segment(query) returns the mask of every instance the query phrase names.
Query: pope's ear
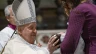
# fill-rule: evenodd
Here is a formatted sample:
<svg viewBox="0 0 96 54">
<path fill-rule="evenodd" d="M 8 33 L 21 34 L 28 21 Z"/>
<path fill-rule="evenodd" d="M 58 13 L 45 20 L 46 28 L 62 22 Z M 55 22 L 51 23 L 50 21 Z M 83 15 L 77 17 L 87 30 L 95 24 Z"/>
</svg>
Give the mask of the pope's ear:
<svg viewBox="0 0 96 54">
<path fill-rule="evenodd" d="M 7 21 L 9 22 L 10 20 L 10 16 L 6 16 Z"/>
<path fill-rule="evenodd" d="M 17 26 L 18 34 L 22 35 L 22 30 L 19 26 L 18 28 Z"/>
</svg>

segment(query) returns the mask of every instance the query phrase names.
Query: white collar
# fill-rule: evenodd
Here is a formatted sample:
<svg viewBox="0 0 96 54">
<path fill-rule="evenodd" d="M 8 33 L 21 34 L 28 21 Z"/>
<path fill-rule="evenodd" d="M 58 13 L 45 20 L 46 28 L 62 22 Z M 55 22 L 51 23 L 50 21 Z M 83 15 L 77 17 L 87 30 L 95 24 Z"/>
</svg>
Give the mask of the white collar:
<svg viewBox="0 0 96 54">
<path fill-rule="evenodd" d="M 18 35 L 17 38 L 26 44 L 33 48 L 33 47 L 36 48 L 36 45 L 35 44 L 31 44 L 29 43 L 25 40 L 18 34 L 15 35 Z"/>
<path fill-rule="evenodd" d="M 44 54 L 46 54 L 44 53 L 49 54 L 49 52 L 47 48 L 43 47 L 39 47 L 33 44 L 28 43 L 27 41 L 22 38 L 19 34 L 15 34 L 18 42 L 19 40 L 20 42 L 25 44 L 31 48 L 33 50 L 37 52 L 37 54 L 42 54 L 43 51 Z"/>
</svg>

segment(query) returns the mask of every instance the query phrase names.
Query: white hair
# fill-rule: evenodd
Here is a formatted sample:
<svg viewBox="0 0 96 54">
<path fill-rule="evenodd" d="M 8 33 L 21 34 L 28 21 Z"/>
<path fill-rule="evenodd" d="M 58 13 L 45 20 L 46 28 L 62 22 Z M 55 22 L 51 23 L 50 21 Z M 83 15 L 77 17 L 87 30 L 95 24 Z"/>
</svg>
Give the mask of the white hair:
<svg viewBox="0 0 96 54">
<path fill-rule="evenodd" d="M 8 9 L 12 7 L 12 5 L 8 5 L 7 7 L 6 5 L 4 12 L 5 12 L 5 16 L 11 15 L 10 14 L 10 10 Z"/>
</svg>

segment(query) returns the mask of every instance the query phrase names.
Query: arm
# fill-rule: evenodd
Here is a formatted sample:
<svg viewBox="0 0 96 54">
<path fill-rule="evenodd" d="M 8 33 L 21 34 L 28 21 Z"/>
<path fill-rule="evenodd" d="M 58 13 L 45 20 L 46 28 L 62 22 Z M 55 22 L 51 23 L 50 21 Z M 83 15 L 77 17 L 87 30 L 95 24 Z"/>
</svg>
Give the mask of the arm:
<svg viewBox="0 0 96 54">
<path fill-rule="evenodd" d="M 62 54 L 66 54 L 67 53 L 68 54 L 69 53 L 73 54 L 76 49 L 77 45 L 79 41 L 80 36 L 84 23 L 85 19 L 83 15 L 83 13 L 81 13 L 81 12 L 77 10 L 77 13 L 76 10 L 74 10 L 70 13 L 69 22 L 69 26 L 68 26 L 66 34 L 64 39 L 61 45 L 61 52 Z"/>
<path fill-rule="evenodd" d="M 2 51 L 7 42 L 9 37 L 7 36 L 9 35 L 4 34 L 6 33 L 0 32 L 0 51 Z"/>
<path fill-rule="evenodd" d="M 1 54 L 1 52 L 3 48 L 0 43 L 0 54 Z"/>
</svg>

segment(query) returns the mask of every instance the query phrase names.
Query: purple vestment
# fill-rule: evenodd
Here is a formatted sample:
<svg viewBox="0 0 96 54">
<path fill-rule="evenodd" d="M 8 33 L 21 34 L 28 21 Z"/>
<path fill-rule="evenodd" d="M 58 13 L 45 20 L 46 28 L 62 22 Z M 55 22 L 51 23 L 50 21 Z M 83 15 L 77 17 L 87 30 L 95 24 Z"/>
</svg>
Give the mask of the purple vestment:
<svg viewBox="0 0 96 54">
<path fill-rule="evenodd" d="M 73 54 L 76 49 L 76 47 L 77 47 L 80 36 L 82 36 L 83 40 L 84 38 L 85 46 L 85 50 L 84 48 L 85 54 L 96 54 L 96 6 L 89 2 L 85 2 L 79 5 L 71 11 L 69 18 L 69 25 L 67 29 L 67 31 L 65 37 L 65 38 L 62 43 L 60 47 L 61 47 L 61 54 Z"/>
</svg>

